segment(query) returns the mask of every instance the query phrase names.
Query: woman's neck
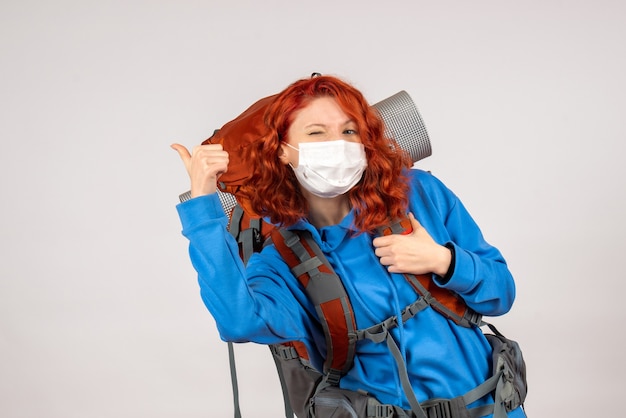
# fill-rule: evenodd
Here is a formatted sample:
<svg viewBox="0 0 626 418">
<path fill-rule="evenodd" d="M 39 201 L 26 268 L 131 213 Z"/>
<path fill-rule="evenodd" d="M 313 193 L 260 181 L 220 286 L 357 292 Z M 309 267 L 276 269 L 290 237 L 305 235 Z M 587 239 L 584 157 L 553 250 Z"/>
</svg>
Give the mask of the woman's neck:
<svg viewBox="0 0 626 418">
<path fill-rule="evenodd" d="M 327 226 L 339 224 L 349 212 L 351 208 L 350 202 L 348 194 L 341 195 L 334 198 L 323 198 L 313 195 L 307 191 L 303 190 L 309 206 L 309 212 L 308 216 L 309 222 L 317 228 L 321 228 Z"/>
</svg>

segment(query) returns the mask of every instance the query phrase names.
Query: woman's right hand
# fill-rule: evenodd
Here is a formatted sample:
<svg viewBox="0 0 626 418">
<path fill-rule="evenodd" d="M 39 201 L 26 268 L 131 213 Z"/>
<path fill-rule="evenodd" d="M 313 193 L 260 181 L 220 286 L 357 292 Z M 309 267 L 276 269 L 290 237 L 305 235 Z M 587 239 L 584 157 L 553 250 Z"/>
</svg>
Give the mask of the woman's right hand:
<svg viewBox="0 0 626 418">
<path fill-rule="evenodd" d="M 180 144 L 172 144 L 171 146 L 179 155 L 184 164 L 191 181 L 191 198 L 214 193 L 217 191 L 217 181 L 222 173 L 227 172 L 229 158 L 228 154 L 223 148 L 221 144 L 215 144 L 199 145 L 193 148 L 191 154 L 186 147 Z"/>
</svg>

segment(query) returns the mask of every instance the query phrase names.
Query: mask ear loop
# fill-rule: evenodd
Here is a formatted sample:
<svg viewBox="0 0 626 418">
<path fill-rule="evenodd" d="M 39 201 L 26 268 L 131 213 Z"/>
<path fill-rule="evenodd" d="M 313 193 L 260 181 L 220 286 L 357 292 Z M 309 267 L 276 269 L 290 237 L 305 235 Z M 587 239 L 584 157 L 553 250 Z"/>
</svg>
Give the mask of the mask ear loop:
<svg viewBox="0 0 626 418">
<path fill-rule="evenodd" d="M 298 153 L 299 151 L 299 149 L 293 146 L 286 142 L 284 142 L 282 143 L 289 147 L 297 151 Z"/>
</svg>

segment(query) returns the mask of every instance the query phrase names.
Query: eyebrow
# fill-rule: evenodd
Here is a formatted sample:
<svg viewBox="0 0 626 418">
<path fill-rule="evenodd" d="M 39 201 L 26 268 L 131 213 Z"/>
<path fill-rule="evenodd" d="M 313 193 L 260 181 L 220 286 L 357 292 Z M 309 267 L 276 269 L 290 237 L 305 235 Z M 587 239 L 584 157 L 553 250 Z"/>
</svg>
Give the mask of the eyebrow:
<svg viewBox="0 0 626 418">
<path fill-rule="evenodd" d="M 303 128 L 308 129 L 306 128 L 320 127 L 324 128 L 327 126 L 323 124 L 314 123 L 312 124 L 307 125 Z"/>
<path fill-rule="evenodd" d="M 317 127 L 326 128 L 327 126 L 327 125 L 319 123 L 314 123 L 307 125 L 303 128 L 308 128 Z M 342 124 L 343 127 L 352 123 L 356 124 L 355 120 L 349 119 Z"/>
</svg>

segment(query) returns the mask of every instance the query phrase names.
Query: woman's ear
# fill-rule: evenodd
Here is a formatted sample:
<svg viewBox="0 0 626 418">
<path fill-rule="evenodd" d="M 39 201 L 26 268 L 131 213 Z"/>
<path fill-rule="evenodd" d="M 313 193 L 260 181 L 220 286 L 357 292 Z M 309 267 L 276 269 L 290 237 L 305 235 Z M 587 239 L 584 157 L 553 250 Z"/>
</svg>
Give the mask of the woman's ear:
<svg viewBox="0 0 626 418">
<path fill-rule="evenodd" d="M 282 163 L 286 165 L 290 163 L 288 151 L 288 147 L 283 143 L 281 142 L 280 146 L 279 155 L 279 159 Z"/>
</svg>

